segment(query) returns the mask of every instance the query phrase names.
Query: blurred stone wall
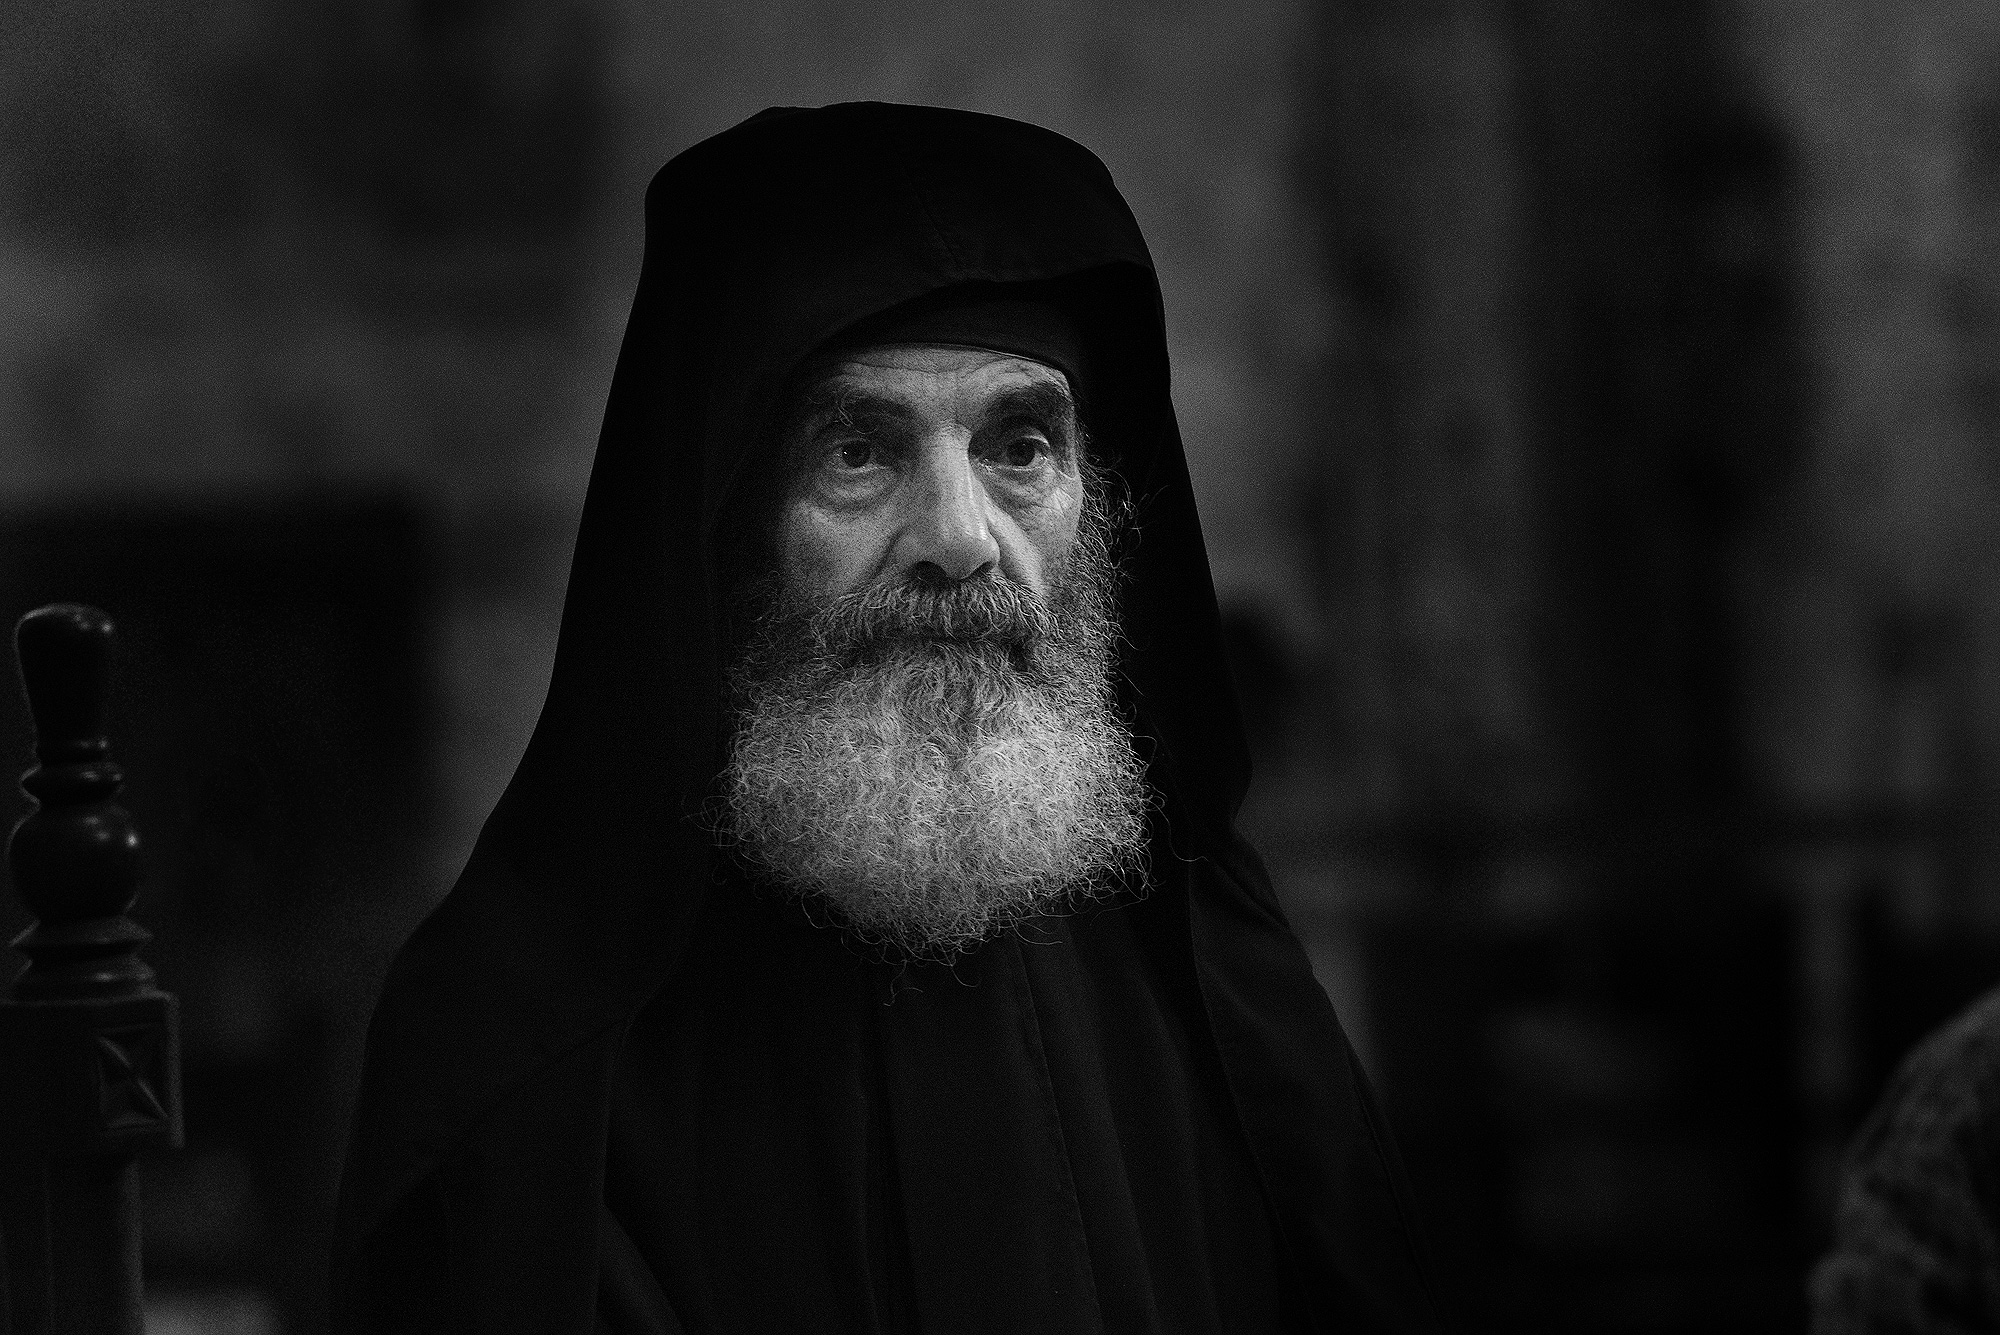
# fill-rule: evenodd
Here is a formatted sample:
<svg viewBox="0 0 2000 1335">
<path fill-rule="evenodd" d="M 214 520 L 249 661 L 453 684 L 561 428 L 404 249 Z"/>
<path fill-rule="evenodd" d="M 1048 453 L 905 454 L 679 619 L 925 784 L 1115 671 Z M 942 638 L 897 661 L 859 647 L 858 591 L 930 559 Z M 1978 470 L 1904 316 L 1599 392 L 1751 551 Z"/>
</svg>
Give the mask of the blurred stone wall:
<svg viewBox="0 0 2000 1335">
<path fill-rule="evenodd" d="M 2000 283 L 2000 12 L 1979 3 L 1805 4 L 1742 0 L 1736 31 L 1799 160 L 1797 248 L 1791 259 L 1812 393 L 1801 407 L 1810 442 L 1744 566 L 1746 591 L 1764 612 L 1755 647 L 1755 760 L 1760 783 L 1804 805 L 1973 803 L 1990 813 L 1997 797 L 1993 767 L 2000 754 L 2000 602 Z M 1961 909 L 1992 930 L 2000 916 L 2000 864 L 1982 852 L 1982 877 Z"/>
<path fill-rule="evenodd" d="M 0 10 L 0 501 L 7 617 L 58 596 L 101 601 L 122 624 L 128 657 L 112 717 L 149 856 L 139 915 L 160 937 L 148 955 L 184 1004 L 189 1146 L 145 1166 L 147 1262 L 155 1290 L 190 1322 L 237 1313 L 245 1330 L 318 1328 L 335 1175 L 369 1005 L 393 947 L 444 891 L 536 711 L 594 428 L 597 364 L 610 365 L 590 302 L 609 145 L 600 17 L 581 7 L 305 3 L 297 6 L 29 3 Z M 25 752 L 25 719 L 0 708 L 8 751 Z"/>
<path fill-rule="evenodd" d="M 1797 161 L 1795 244 L 1788 256 L 1807 391 L 1799 404 L 1804 450 L 1768 504 L 1738 569 L 1746 616 L 1746 759 L 1758 792 L 1825 821 L 1853 812 L 1898 838 L 1799 850 L 1781 871 L 1802 908 L 1798 1074 L 1809 1115 L 1807 1192 L 1816 1211 L 1830 1205 L 1844 1132 L 1875 1096 L 1892 1062 L 1925 1031 L 2000 975 L 2000 521 L 2000 32 L 2000 11 L 1978 3 L 1803 4 L 1784 0 L 1738 0 L 1732 32 Z"/>
<path fill-rule="evenodd" d="M 1311 195 L 1315 241 L 1337 317 L 1307 399 L 1314 423 L 1310 477 L 1313 592 L 1321 617 L 1310 709 L 1318 731 L 1302 756 L 1301 796 L 1336 819 L 1384 819 L 1412 809 L 1535 810 L 1557 797 L 1556 758 L 1543 741 L 1549 720 L 1534 660 L 1536 506 L 1529 437 L 1529 314 L 1523 291 L 1530 219 L 1512 31 L 1502 6 L 1469 4 L 1417 6 L 1323 5 L 1304 39 L 1316 59 L 1295 132 L 1294 170 Z"/>
</svg>

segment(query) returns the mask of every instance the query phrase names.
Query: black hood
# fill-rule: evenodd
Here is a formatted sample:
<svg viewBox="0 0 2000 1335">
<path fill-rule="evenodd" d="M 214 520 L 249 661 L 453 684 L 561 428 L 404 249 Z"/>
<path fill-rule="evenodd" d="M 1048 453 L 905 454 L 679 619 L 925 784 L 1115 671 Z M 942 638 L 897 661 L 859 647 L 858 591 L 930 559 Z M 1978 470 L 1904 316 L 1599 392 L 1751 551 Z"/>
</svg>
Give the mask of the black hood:
<svg viewBox="0 0 2000 1335">
<path fill-rule="evenodd" d="M 864 103 L 768 111 L 681 154 L 655 177 L 646 197 L 646 257 L 612 386 L 580 528 L 549 693 L 532 741 L 454 891 L 399 954 L 370 1033 L 366 1076 L 341 1198 L 340 1255 L 349 1255 L 417 1180 L 504 1108 L 512 1092 L 630 1017 L 669 977 L 720 874 L 715 851 L 696 818 L 722 757 L 720 609 L 744 493 L 770 479 L 768 415 L 789 376 L 813 350 L 859 322 L 952 288 L 1031 284 L 1037 299 L 1058 302 L 1082 331 L 1092 372 L 1092 444 L 1136 500 L 1136 538 L 1128 553 L 1121 685 L 1166 806 L 1167 843 L 1153 858 L 1201 869 L 1192 939 L 1223 1059 L 1238 1087 L 1245 1128 L 1273 1184 L 1274 1207 L 1302 1256 L 1347 1243 L 1330 1192 L 1363 1190 L 1392 1217 L 1403 1215 L 1400 1184 L 1347 1048 L 1252 855 L 1231 830 L 1249 775 L 1196 509 L 1171 401 L 1161 294 L 1141 233 L 1102 163 L 1076 143 L 1035 126 L 961 111 Z M 1415 1291 L 1407 1237 L 1368 1244 L 1394 1258 L 1361 1287 Z M 1312 1121 L 1332 1118 L 1344 1148 L 1317 1147 Z"/>
</svg>

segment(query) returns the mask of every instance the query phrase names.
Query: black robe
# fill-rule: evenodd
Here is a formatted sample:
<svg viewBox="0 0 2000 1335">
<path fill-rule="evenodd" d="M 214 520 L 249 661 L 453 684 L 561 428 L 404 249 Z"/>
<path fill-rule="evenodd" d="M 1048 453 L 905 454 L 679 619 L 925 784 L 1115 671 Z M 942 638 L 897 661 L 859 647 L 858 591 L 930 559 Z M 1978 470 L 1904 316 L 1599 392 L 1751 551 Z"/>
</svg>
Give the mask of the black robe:
<svg viewBox="0 0 2000 1335">
<path fill-rule="evenodd" d="M 676 157 L 648 190 L 646 257 L 590 481 L 548 699 L 528 751 L 451 896 L 399 953 L 375 1018 L 340 1203 L 333 1277 L 336 1328 L 352 1331 L 629 1332 L 1136 1332 L 1433 1330 L 1437 1324 L 1408 1189 L 1362 1074 L 1253 853 L 1232 828 L 1248 775 L 1191 488 L 1172 412 L 1159 290 L 1139 230 L 1100 162 L 1071 141 L 1028 125 L 954 110 L 853 104 L 765 113 Z M 801 359 L 845 329 L 933 294 L 993 285 L 1062 304 L 1088 343 L 1092 441 L 1138 502 L 1119 682 L 1163 803 L 1152 833 L 1150 893 L 1034 922 L 947 968 L 890 965 L 727 877 L 695 817 L 721 762 L 718 606 L 748 497 L 771 483 L 769 412 Z"/>
</svg>

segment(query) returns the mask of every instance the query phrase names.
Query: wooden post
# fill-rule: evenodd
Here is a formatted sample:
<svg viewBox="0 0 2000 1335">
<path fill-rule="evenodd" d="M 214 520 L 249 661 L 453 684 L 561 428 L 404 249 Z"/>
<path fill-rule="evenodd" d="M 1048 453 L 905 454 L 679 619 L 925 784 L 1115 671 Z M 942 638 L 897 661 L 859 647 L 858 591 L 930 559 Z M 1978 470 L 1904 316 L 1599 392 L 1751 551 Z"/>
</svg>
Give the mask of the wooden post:
<svg viewBox="0 0 2000 1335">
<path fill-rule="evenodd" d="M 38 805 L 14 830 L 8 852 L 16 889 L 37 921 L 12 943 L 29 961 L 0 1005 L 0 1231 L 5 1235 L 0 1335 L 142 1335 L 138 1190 L 135 1157 L 142 1150 L 179 1147 L 182 1133 L 175 998 L 154 988 L 154 973 L 135 953 L 151 935 L 126 916 L 137 894 L 139 842 L 128 813 L 114 802 L 124 776 L 110 757 L 104 726 L 114 628 L 96 608 L 59 603 L 28 613 L 16 627 L 16 652 L 37 731 L 36 765 L 20 782 Z"/>
</svg>

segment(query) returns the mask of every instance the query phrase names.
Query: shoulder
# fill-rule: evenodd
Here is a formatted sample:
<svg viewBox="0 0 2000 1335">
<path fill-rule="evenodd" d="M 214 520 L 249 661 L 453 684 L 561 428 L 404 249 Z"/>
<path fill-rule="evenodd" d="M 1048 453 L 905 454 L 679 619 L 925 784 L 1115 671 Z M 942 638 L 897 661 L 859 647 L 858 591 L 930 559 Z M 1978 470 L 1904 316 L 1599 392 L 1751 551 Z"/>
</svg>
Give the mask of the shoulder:
<svg viewBox="0 0 2000 1335">
<path fill-rule="evenodd" d="M 2000 1091 L 2000 989 L 1995 989 L 1918 1046 L 1905 1060 L 1883 1101 L 1884 1125 L 1877 1138 L 1883 1141 L 1912 1140 L 1925 1143 L 1960 1140 L 1970 1130 L 1981 1129 L 1999 1111 Z"/>
<path fill-rule="evenodd" d="M 334 1328 L 357 1335 L 410 1330 L 474 1330 L 509 1335 L 586 1329 L 593 1298 L 598 1215 L 602 1204 L 609 1086 L 626 1027 L 620 1023 L 591 1034 L 506 1088 L 452 1138 L 431 1143 L 393 1134 L 398 1124 L 369 1119 L 366 1099 L 344 1174 L 333 1248 Z M 451 1320 L 411 1317 L 421 1312 L 448 1313 Z"/>
<path fill-rule="evenodd" d="M 1940 1174 L 1955 1187 L 1976 1191 L 1989 1209 L 2000 1202 L 2000 1175 L 1996 1175 L 1995 1140 L 2000 1134 L 2000 989 L 1996 989 L 1916 1047 L 1902 1064 L 1851 1149 L 1849 1181 L 1862 1186 L 1895 1182 L 1911 1186 L 1941 1186 Z"/>
<path fill-rule="evenodd" d="M 2000 1327 L 2000 1127 L 2000 989 L 1995 990 L 1925 1041 L 1907 1057 L 1850 1149 L 1837 1218 L 1835 1247 L 1814 1274 L 1813 1293 L 1820 1332 L 1941 1328 L 1939 1320 L 1972 1320 L 1987 1328 Z"/>
</svg>

